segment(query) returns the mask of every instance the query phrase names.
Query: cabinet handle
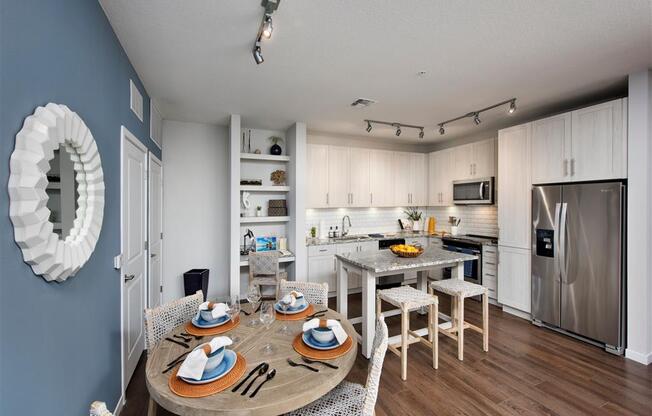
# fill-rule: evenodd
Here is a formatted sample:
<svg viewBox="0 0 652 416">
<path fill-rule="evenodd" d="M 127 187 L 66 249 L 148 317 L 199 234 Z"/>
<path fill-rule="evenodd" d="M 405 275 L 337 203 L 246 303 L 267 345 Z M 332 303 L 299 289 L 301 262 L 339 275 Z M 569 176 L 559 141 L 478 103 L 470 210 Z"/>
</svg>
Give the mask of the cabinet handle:
<svg viewBox="0 0 652 416">
<path fill-rule="evenodd" d="M 570 163 L 570 172 L 571 176 L 574 176 L 575 174 L 575 159 L 573 158 L 571 158 Z"/>
<path fill-rule="evenodd" d="M 354 203 L 353 200 L 354 202 L 354 197 L 353 195 L 355 194 L 351 193 L 351 205 L 355 204 Z"/>
<path fill-rule="evenodd" d="M 319 249 L 320 252 L 325 252 L 328 250 L 326 249 Z"/>
<path fill-rule="evenodd" d="M 568 159 L 564 159 L 563 164 L 563 177 L 568 176 Z"/>
<path fill-rule="evenodd" d="M 329 202 L 329 194 L 327 191 L 326 196 L 326 203 L 328 206 Z"/>
<path fill-rule="evenodd" d="M 333 258 L 333 270 L 334 272 L 338 271 L 336 269 L 336 258 Z"/>
<path fill-rule="evenodd" d="M 370 204 L 373 205 L 373 193 L 370 193 Z"/>
</svg>

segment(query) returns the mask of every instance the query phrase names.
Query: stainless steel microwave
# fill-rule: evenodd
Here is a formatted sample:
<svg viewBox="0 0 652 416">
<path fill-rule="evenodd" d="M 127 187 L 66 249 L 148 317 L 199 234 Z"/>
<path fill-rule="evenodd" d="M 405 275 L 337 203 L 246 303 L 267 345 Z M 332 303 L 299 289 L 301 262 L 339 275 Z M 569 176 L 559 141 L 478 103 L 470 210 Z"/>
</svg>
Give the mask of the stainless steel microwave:
<svg viewBox="0 0 652 416">
<path fill-rule="evenodd" d="M 494 177 L 487 177 L 467 180 L 455 181 L 453 183 L 453 202 L 457 205 L 469 205 L 473 204 L 480 205 L 492 205 L 494 202 Z"/>
</svg>

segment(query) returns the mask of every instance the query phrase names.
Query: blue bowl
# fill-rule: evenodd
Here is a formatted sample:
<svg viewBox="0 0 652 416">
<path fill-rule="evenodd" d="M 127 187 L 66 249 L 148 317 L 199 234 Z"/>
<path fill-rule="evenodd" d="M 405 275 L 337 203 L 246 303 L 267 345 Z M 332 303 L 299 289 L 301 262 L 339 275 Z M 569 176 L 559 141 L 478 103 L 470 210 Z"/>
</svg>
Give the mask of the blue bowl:
<svg viewBox="0 0 652 416">
<path fill-rule="evenodd" d="M 222 347 L 208 355 L 208 360 L 205 367 L 204 372 L 210 372 L 216 368 L 222 363 L 224 356 L 225 347 Z M 202 346 L 208 344 L 202 344 L 197 348 L 201 348 Z"/>
<path fill-rule="evenodd" d="M 335 336 L 333 331 L 329 328 L 323 328 L 320 327 L 311 329 L 311 334 L 314 339 L 320 343 L 327 344 L 334 340 Z"/>
<path fill-rule="evenodd" d="M 200 312 L 200 317 L 207 323 L 213 323 L 220 319 L 222 317 L 215 319 L 212 316 L 212 310 L 203 310 L 201 311 Z"/>
</svg>

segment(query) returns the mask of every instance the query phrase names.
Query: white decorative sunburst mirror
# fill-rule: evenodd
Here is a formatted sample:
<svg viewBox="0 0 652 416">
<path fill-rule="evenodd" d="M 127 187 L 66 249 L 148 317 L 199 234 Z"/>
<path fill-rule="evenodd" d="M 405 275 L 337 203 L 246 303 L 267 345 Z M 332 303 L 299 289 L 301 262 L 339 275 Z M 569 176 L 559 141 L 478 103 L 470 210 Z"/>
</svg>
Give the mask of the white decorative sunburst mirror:
<svg viewBox="0 0 652 416">
<path fill-rule="evenodd" d="M 105 190 L 100 156 L 91 132 L 79 116 L 64 105 L 51 103 L 43 107 L 39 107 L 25 119 L 23 126 L 16 136 L 15 148 L 10 159 L 10 176 L 8 186 L 10 201 L 10 217 L 14 226 L 15 240 L 21 249 L 24 259 L 37 275 L 41 275 L 45 280 L 61 282 L 76 274 L 89 259 L 99 238 L 103 217 Z"/>
</svg>

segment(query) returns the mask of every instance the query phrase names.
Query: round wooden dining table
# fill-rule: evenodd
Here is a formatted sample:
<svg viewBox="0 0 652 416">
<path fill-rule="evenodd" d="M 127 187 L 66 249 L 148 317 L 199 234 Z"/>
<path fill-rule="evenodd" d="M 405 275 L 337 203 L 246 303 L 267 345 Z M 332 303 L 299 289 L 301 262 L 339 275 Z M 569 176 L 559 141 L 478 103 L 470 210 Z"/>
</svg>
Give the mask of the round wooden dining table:
<svg viewBox="0 0 652 416">
<path fill-rule="evenodd" d="M 317 363 L 310 365 L 319 369 L 317 373 L 303 367 L 291 367 L 286 360 L 291 359 L 298 363 L 303 363 L 300 355 L 293 349 L 292 342 L 295 336 L 301 332 L 304 321 L 283 321 L 275 320 L 268 329 L 261 325 L 257 327 L 250 327 L 246 324 L 252 319 L 258 319 L 258 314 L 247 316 L 240 314 L 241 321 L 238 327 L 221 335 L 240 339 L 229 347 L 246 358 L 247 369 L 241 380 L 259 364 L 264 362 L 269 363 L 269 372 L 276 368 L 276 376 L 266 383 L 254 398 L 249 397 L 253 388 L 244 397 L 240 394 L 249 381 L 235 393 L 231 391 L 235 385 L 221 392 L 202 398 L 186 398 L 178 396 L 169 389 L 168 382 L 175 370 L 163 373 L 168 363 L 191 349 L 163 340 L 149 353 L 146 368 L 146 381 L 150 396 L 154 401 L 167 410 L 181 416 L 220 415 L 253 415 L 258 416 L 282 414 L 302 407 L 323 396 L 340 383 L 350 371 L 355 361 L 357 352 L 357 343 L 353 326 L 337 312 L 329 309 L 325 317 L 331 319 L 341 319 L 342 326 L 354 341 L 352 347 L 344 356 L 328 361 L 340 368 L 333 369 Z M 210 340 L 213 336 L 207 336 L 200 340 L 193 340 L 190 344 L 191 348 Z M 295 335 L 286 335 L 279 332 L 285 322 Z M 271 343 L 273 347 L 272 354 L 264 354 L 262 350 L 266 343 Z M 183 325 L 174 329 L 168 336 L 185 332 Z M 253 387 L 261 383 L 265 376 L 260 376 Z M 317 310 L 326 309 L 316 305 Z"/>
</svg>

